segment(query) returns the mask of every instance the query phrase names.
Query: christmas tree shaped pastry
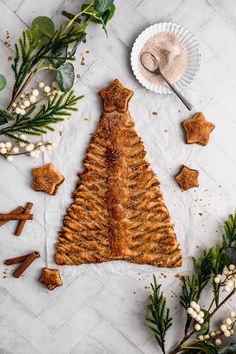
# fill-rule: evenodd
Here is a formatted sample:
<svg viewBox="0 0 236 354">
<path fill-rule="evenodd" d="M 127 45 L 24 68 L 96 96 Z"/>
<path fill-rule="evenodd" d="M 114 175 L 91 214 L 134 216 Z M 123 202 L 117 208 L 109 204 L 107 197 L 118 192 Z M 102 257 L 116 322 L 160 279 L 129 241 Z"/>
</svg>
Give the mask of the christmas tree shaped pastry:
<svg viewBox="0 0 236 354">
<path fill-rule="evenodd" d="M 89 263 L 97 263 L 118 260 L 141 264 L 148 264 L 160 267 L 176 267 L 182 265 L 182 256 L 169 214 L 159 187 L 159 183 L 145 158 L 146 153 L 141 139 L 137 134 L 134 127 L 134 123 L 128 111 L 128 101 L 134 93 L 123 87 L 120 81 L 116 80 L 109 86 L 101 90 L 100 95 L 103 101 L 104 112 L 97 129 L 88 148 L 84 162 L 84 170 L 80 175 L 80 180 L 73 196 L 73 202 L 67 211 L 59 237 L 59 241 L 56 245 L 57 252 L 55 258 L 57 265 L 77 265 Z"/>
</svg>

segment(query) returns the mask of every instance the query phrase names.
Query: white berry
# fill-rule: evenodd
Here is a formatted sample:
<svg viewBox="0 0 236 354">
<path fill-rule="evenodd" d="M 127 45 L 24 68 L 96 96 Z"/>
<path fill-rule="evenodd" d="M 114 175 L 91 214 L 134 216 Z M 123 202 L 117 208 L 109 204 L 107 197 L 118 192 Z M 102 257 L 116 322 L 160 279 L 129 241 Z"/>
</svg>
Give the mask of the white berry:
<svg viewBox="0 0 236 354">
<path fill-rule="evenodd" d="M 207 340 L 211 339 L 210 338 L 210 335 L 208 334 L 207 334 L 203 337 Z"/>
<path fill-rule="evenodd" d="M 15 111 L 17 115 L 18 114 L 21 114 L 21 108 L 19 107 L 17 107 Z"/>
<path fill-rule="evenodd" d="M 9 156 L 11 155 L 7 156 L 7 160 L 10 162 L 14 161 L 13 160 L 13 156 Z"/>
<path fill-rule="evenodd" d="M 44 152 L 46 149 L 44 145 L 41 145 L 39 149 L 40 149 L 40 151 Z"/>
<path fill-rule="evenodd" d="M 231 335 L 230 330 L 229 332 L 228 330 L 224 332 L 224 336 L 226 337 L 230 337 Z"/>
<path fill-rule="evenodd" d="M 20 108 L 23 109 L 25 109 L 25 105 L 24 104 L 20 104 Z"/>
<path fill-rule="evenodd" d="M 222 324 L 224 325 L 220 325 L 222 326 L 220 327 L 222 332 L 225 332 L 227 329 L 226 325 Z"/>
<path fill-rule="evenodd" d="M 47 145 L 46 148 L 47 151 L 51 151 L 52 150 L 52 146 L 51 145 Z"/>
<path fill-rule="evenodd" d="M 12 152 L 14 153 L 18 153 L 19 152 L 19 148 L 17 147 L 13 147 Z"/>
<path fill-rule="evenodd" d="M 230 314 L 231 317 L 235 317 L 236 315 L 236 314 L 233 310 Z"/>
<path fill-rule="evenodd" d="M 232 320 L 229 318 L 228 317 L 225 321 L 225 322 L 227 325 L 231 325 L 232 324 Z"/>
<path fill-rule="evenodd" d="M 199 335 L 198 338 L 201 342 L 202 341 L 204 340 L 204 336 L 203 335 Z"/>
<path fill-rule="evenodd" d="M 29 100 L 25 100 L 24 103 L 24 104 L 26 108 L 30 106 L 30 101 Z"/>
<path fill-rule="evenodd" d="M 53 81 L 52 84 L 53 87 L 57 89 L 58 87 L 58 85 L 56 81 Z"/>
<path fill-rule="evenodd" d="M 223 272 L 223 274 L 227 276 L 228 274 L 229 276 L 229 272 L 228 269 L 225 269 Z"/>
<path fill-rule="evenodd" d="M 44 88 L 45 84 L 44 82 L 40 82 L 39 85 L 40 88 Z"/>
<path fill-rule="evenodd" d="M 23 142 L 19 142 L 19 146 L 21 147 L 25 147 L 26 145 L 27 144 Z"/>
<path fill-rule="evenodd" d="M 4 142 L 0 142 L 0 148 L 4 148 L 5 147 L 5 143 Z"/>
<path fill-rule="evenodd" d="M 36 157 L 36 155 L 35 151 L 31 151 L 30 153 L 30 157 Z"/>
<path fill-rule="evenodd" d="M 20 139 L 25 140 L 26 140 L 26 135 L 25 134 L 21 134 L 19 137 Z"/>
<path fill-rule="evenodd" d="M 12 108 L 16 108 L 17 105 L 16 102 L 13 102 L 12 104 Z"/>
<path fill-rule="evenodd" d="M 213 337 L 214 337 L 216 336 L 216 332 L 212 331 L 211 333 L 210 331 L 210 336 Z"/>
<path fill-rule="evenodd" d="M 6 154 L 7 153 L 7 149 L 4 147 L 0 149 L 0 153 L 2 154 Z"/>
<path fill-rule="evenodd" d="M 199 316 L 203 318 L 204 317 L 204 313 L 205 312 L 201 311 L 199 312 Z"/>
<path fill-rule="evenodd" d="M 232 271 L 236 270 L 235 269 L 235 265 L 234 264 L 230 264 L 229 266 L 229 270 Z"/>
<path fill-rule="evenodd" d="M 5 146 L 7 149 L 12 147 L 12 143 L 8 141 L 8 142 L 5 143 Z"/>
<path fill-rule="evenodd" d="M 197 303 L 195 301 L 192 301 L 191 300 L 190 305 L 194 310 L 195 308 Z"/>
<path fill-rule="evenodd" d="M 47 93 L 51 92 L 49 91 L 51 90 L 49 86 L 45 86 L 44 88 L 44 92 Z"/>
<path fill-rule="evenodd" d="M 32 95 L 31 94 L 30 98 L 29 98 L 31 103 L 35 103 L 36 101 L 36 97 Z"/>
<path fill-rule="evenodd" d="M 39 95 L 39 91 L 36 89 L 35 88 L 32 92 L 32 95 L 37 97 Z"/>
<path fill-rule="evenodd" d="M 204 322 L 204 320 L 201 316 L 198 321 L 200 323 L 198 324 L 203 324 Z"/>
<path fill-rule="evenodd" d="M 222 343 L 221 338 L 220 340 L 219 338 L 215 340 L 215 342 L 216 346 L 220 346 Z"/>
<path fill-rule="evenodd" d="M 190 315 L 192 315 L 194 313 L 194 309 L 191 307 L 190 307 L 187 309 L 187 313 Z"/>
<path fill-rule="evenodd" d="M 34 148 L 34 144 L 28 144 L 25 148 L 25 149 L 27 152 L 31 152 Z"/>
<path fill-rule="evenodd" d="M 21 109 L 21 113 L 19 114 L 24 115 L 26 114 L 26 111 L 23 109 Z"/>
<path fill-rule="evenodd" d="M 200 310 L 200 305 L 196 304 L 195 307 L 195 309 L 198 313 Z"/>
<path fill-rule="evenodd" d="M 21 94 L 20 97 L 22 100 L 25 96 L 25 94 Z"/>
<path fill-rule="evenodd" d="M 196 324 L 194 328 L 195 328 L 196 331 L 200 331 L 201 330 L 201 326 L 198 324 Z"/>
<path fill-rule="evenodd" d="M 192 315 L 191 315 L 193 319 L 196 319 L 197 317 L 197 313 L 195 312 L 194 311 Z"/>
</svg>

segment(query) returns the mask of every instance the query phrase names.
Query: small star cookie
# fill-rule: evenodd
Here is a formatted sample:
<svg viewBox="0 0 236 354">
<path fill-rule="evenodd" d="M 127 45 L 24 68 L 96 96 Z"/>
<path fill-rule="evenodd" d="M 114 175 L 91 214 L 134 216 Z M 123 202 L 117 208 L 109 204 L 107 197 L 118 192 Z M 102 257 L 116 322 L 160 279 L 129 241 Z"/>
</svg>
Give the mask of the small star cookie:
<svg viewBox="0 0 236 354">
<path fill-rule="evenodd" d="M 127 111 L 128 107 L 128 103 L 134 92 L 124 87 L 118 79 L 117 79 L 112 82 L 112 84 L 107 87 L 100 90 L 99 93 L 101 97 L 103 100 L 104 111 L 107 112 L 117 111 L 123 113 Z"/>
<path fill-rule="evenodd" d="M 179 184 L 181 188 L 185 191 L 191 188 L 200 186 L 199 185 L 198 180 L 199 173 L 197 170 L 188 168 L 188 167 L 183 165 L 182 169 L 181 170 L 177 176 L 175 178 L 176 180 Z"/>
<path fill-rule="evenodd" d="M 59 186 L 63 183 L 64 179 L 64 176 L 62 175 L 57 171 L 52 163 L 51 163 L 44 166 L 37 168 L 32 169 L 32 173 L 34 180 L 32 187 L 35 191 L 42 191 L 50 195 L 55 195 Z"/>
<path fill-rule="evenodd" d="M 55 269 L 43 268 L 43 272 L 42 275 L 39 280 L 41 282 L 46 286 L 47 286 L 49 290 L 53 290 L 57 287 L 59 287 L 63 285 L 62 279 L 61 279 L 59 270 Z"/>
<path fill-rule="evenodd" d="M 186 132 L 186 143 L 189 144 L 197 143 L 203 145 L 207 145 L 209 141 L 210 134 L 216 126 L 214 124 L 206 120 L 202 112 L 199 112 L 195 114 L 193 118 L 184 121 L 182 124 Z"/>
</svg>

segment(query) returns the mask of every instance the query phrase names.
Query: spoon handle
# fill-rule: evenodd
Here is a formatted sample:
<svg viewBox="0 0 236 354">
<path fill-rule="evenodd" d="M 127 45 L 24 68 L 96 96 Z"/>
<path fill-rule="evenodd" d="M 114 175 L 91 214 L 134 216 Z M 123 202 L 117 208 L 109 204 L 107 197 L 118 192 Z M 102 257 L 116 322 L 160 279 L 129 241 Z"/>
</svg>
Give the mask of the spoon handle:
<svg viewBox="0 0 236 354">
<path fill-rule="evenodd" d="M 165 77 L 164 77 L 162 73 L 160 73 L 162 77 L 171 88 L 173 91 L 179 98 L 183 103 L 189 111 L 191 111 L 193 107 L 193 105 L 181 94 L 177 88 L 176 89 L 174 85 L 172 85 L 172 83 Z"/>
</svg>

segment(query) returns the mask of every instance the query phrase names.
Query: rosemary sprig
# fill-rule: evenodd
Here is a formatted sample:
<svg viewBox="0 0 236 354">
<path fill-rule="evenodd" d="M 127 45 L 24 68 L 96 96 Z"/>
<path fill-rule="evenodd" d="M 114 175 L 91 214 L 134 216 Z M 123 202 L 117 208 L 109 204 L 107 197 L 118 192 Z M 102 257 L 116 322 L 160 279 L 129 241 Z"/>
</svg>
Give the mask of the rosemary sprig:
<svg viewBox="0 0 236 354">
<path fill-rule="evenodd" d="M 34 116 L 30 115 L 34 112 L 34 107 L 28 111 L 28 113 L 20 118 L 17 119 L 15 123 L 7 127 L 0 130 L 0 135 L 4 135 L 9 137 L 15 140 L 21 141 L 18 135 L 19 133 L 23 133 L 27 135 L 34 135 L 38 136 L 42 134 L 46 134 L 48 130 L 52 131 L 54 130 L 52 126 L 54 124 L 63 121 L 65 117 L 69 117 L 72 111 L 77 111 L 77 108 L 75 106 L 78 100 L 79 100 L 84 96 L 75 96 L 72 90 L 71 91 L 60 96 L 55 96 L 53 100 L 43 105 L 39 111 Z"/>
<path fill-rule="evenodd" d="M 166 307 L 166 299 L 160 289 L 162 285 L 158 285 L 155 276 L 153 276 L 153 283 L 151 283 L 152 293 L 151 298 L 151 302 L 148 306 L 151 312 L 152 318 L 146 318 L 147 323 L 148 327 L 153 333 L 157 342 L 162 350 L 163 353 L 165 354 L 165 339 L 167 331 L 172 325 L 172 318 L 170 317 L 170 313 L 169 308 Z"/>
</svg>

